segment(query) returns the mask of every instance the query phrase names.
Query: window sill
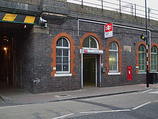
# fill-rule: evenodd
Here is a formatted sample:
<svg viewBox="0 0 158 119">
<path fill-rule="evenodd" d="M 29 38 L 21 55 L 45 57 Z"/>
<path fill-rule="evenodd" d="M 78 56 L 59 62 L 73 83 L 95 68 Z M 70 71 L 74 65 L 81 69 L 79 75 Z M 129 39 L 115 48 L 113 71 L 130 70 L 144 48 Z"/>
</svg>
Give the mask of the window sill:
<svg viewBox="0 0 158 119">
<path fill-rule="evenodd" d="M 158 73 L 157 71 L 150 71 L 150 73 Z"/>
<path fill-rule="evenodd" d="M 53 76 L 58 77 L 65 77 L 72 76 L 72 74 L 70 73 L 66 74 L 56 74 Z"/>
<path fill-rule="evenodd" d="M 121 75 L 121 73 L 119 72 L 109 72 L 108 75 Z"/>
<path fill-rule="evenodd" d="M 138 72 L 138 74 L 146 74 L 146 72 L 142 71 L 144 72 Z"/>
</svg>

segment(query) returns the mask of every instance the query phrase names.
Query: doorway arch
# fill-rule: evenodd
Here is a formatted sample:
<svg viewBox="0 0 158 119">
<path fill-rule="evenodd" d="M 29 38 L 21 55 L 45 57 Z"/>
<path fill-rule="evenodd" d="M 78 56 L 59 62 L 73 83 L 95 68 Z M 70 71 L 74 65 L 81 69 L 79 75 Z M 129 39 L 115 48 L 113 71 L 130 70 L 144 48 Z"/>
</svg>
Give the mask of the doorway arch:
<svg viewBox="0 0 158 119">
<path fill-rule="evenodd" d="M 103 52 L 104 51 L 99 49 L 102 49 L 102 46 L 100 38 L 95 34 L 93 33 L 89 33 L 85 34 L 82 38 L 80 43 L 81 53 L 81 88 L 89 86 L 93 86 L 100 87 L 101 85 L 101 55 Z"/>
</svg>

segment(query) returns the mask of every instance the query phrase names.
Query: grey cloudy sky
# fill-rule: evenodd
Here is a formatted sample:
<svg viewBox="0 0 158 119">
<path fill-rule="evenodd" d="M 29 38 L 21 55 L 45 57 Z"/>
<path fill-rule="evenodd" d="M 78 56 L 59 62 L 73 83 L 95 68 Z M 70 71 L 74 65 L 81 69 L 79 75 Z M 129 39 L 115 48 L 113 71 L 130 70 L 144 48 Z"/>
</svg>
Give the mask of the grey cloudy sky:
<svg viewBox="0 0 158 119">
<path fill-rule="evenodd" d="M 158 8 L 157 1 L 155 0 L 147 0 L 147 6 L 151 8 L 156 9 L 158 10 Z M 145 0 L 125 0 L 126 2 L 130 2 L 135 4 L 135 3 L 139 5 L 145 6 Z"/>
<path fill-rule="evenodd" d="M 156 0 L 147 0 L 147 6 L 153 9 L 157 9 L 158 11 L 158 7 L 157 2 Z M 122 1 L 129 2 L 135 4 L 142 5 L 140 6 L 145 6 L 145 0 L 121 0 Z M 83 1 L 87 2 L 98 3 L 102 0 L 83 0 Z M 104 0 L 105 1 L 115 3 L 116 3 L 120 0 Z M 75 1 L 79 3 L 82 3 L 80 2 L 81 0 L 66 0 L 69 2 L 73 1 L 74 2 Z"/>
<path fill-rule="evenodd" d="M 136 12 L 137 14 L 137 16 L 144 17 L 145 15 L 145 0 L 120 0 L 122 1 L 121 4 L 122 8 L 121 6 L 121 12 L 124 13 L 129 14 L 133 14 L 133 16 Z M 151 9 L 150 14 L 150 19 L 153 19 L 158 20 L 158 8 L 157 1 L 155 0 L 146 0 L 147 2 L 147 7 Z M 115 11 L 119 11 L 120 10 L 119 7 L 119 0 L 104 0 L 102 1 L 104 1 L 104 9 Z M 83 0 L 84 2 L 85 7 L 86 5 L 98 8 L 101 8 L 102 7 L 101 3 L 102 0 L 89 0 Z M 75 3 L 77 4 L 81 4 L 82 2 L 82 0 L 66 0 L 69 2 Z"/>
</svg>

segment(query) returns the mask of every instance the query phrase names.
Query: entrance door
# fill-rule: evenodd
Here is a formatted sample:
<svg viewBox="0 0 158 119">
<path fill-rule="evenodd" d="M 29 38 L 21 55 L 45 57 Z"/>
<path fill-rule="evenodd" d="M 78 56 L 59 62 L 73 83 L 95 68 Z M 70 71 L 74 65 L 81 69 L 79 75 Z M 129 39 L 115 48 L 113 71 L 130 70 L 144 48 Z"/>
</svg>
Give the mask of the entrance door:
<svg viewBox="0 0 158 119">
<path fill-rule="evenodd" d="M 94 86 L 92 87 L 97 86 L 96 82 L 97 84 L 96 78 L 97 80 L 97 66 L 96 59 L 96 55 L 84 55 L 83 58 L 83 84 L 84 88 L 86 86 Z"/>
<path fill-rule="evenodd" d="M 102 50 L 98 50 L 86 49 L 81 49 L 81 88 L 83 88 L 83 86 L 92 86 L 101 87 L 101 55 L 103 52 Z"/>
</svg>

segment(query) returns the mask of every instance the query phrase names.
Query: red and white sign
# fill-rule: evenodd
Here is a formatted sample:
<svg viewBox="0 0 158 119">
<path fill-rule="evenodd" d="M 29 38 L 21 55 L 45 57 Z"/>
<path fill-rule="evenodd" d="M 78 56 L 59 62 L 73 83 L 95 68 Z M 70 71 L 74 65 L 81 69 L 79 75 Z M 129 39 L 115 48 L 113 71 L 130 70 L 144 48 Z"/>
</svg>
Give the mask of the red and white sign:
<svg viewBox="0 0 158 119">
<path fill-rule="evenodd" d="M 103 67 L 103 63 L 101 63 L 101 67 Z"/>
<path fill-rule="evenodd" d="M 110 24 L 106 24 L 105 27 L 105 38 L 113 37 L 113 23 L 108 23 Z"/>
<path fill-rule="evenodd" d="M 97 50 L 85 49 L 83 53 L 94 54 L 102 54 L 103 52 L 103 50 Z"/>
</svg>

